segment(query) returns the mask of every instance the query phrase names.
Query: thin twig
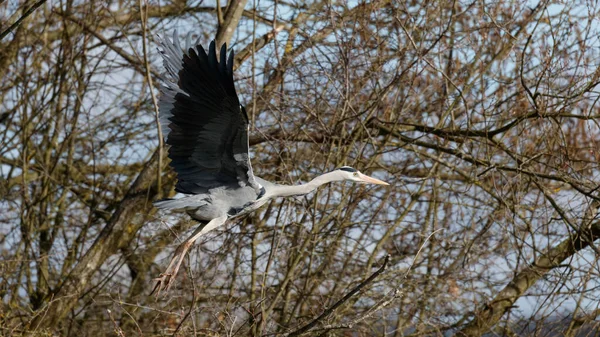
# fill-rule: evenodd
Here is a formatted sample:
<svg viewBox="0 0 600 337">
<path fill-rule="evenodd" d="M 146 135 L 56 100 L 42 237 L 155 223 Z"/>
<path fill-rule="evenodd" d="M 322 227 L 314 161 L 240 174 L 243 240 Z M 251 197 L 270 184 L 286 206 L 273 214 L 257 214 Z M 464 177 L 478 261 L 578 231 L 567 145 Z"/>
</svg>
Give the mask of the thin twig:
<svg viewBox="0 0 600 337">
<path fill-rule="evenodd" d="M 189 309 L 186 314 L 182 319 L 175 330 L 172 335 L 172 337 L 176 337 L 178 332 L 181 328 L 186 320 L 190 317 L 193 312 L 195 306 L 197 302 L 197 295 L 196 282 L 194 282 L 193 274 L 190 270 L 190 275 L 191 283 L 193 288 L 192 295 L 192 300 Z M 196 336 L 197 330 L 196 332 L 196 327 L 194 323 L 194 320 L 192 320 L 193 328 L 194 328 L 194 332 L 193 336 Z M 188 255 L 188 259 L 189 261 L 189 257 Z"/>
<path fill-rule="evenodd" d="M 146 41 L 147 37 L 146 33 L 147 31 L 147 18 L 148 14 L 147 9 L 147 5 L 144 0 L 139 0 L 140 11 L 142 31 L 142 38 L 143 58 L 145 69 L 145 73 L 149 87 L 155 114 L 155 121 L 157 129 L 158 139 L 158 158 L 157 181 L 157 196 L 161 198 L 162 175 L 163 141 L 163 135 L 160 121 L 160 117 L 157 99 L 154 90 L 147 50 L 147 45 Z"/>
<path fill-rule="evenodd" d="M 192 301 L 189 309 L 176 328 L 172 335 L 172 337 L 176 337 L 179 331 L 183 325 L 186 320 L 190 317 L 192 313 L 197 300 L 196 296 L 196 292 L 194 289 L 193 294 Z M 194 333 L 195 337 L 196 333 Z"/>
<path fill-rule="evenodd" d="M 334 312 L 335 310 L 363 288 L 370 283 L 381 274 L 386 270 L 390 257 L 390 255 L 386 255 L 382 266 L 369 277 L 354 288 L 341 299 L 332 306 L 324 311 L 321 315 L 309 323 L 297 330 L 288 334 L 284 334 L 284 336 L 298 336 L 310 330 L 318 323 Z"/>
<path fill-rule="evenodd" d="M 45 0 L 40 0 L 31 7 L 16 21 L 9 27 L 0 33 L 0 41 L 22 22 L 25 19 L 30 15 L 39 7 L 47 1 Z"/>
<path fill-rule="evenodd" d="M 106 309 L 106 311 L 108 315 L 114 326 L 114 330 L 116 334 L 120 337 L 125 337 L 124 333 L 115 320 L 112 315 L 112 313 L 110 309 Z"/>
<path fill-rule="evenodd" d="M 378 303 L 373 306 L 364 314 L 357 317 L 349 323 L 345 324 L 330 325 L 326 325 L 320 328 L 314 329 L 310 332 L 323 331 L 322 335 L 330 330 L 345 329 L 350 329 L 357 324 L 364 320 L 373 316 L 376 312 L 392 303 L 396 299 L 401 296 L 401 291 L 397 289 L 393 289 L 382 299 Z"/>
<path fill-rule="evenodd" d="M 412 268 L 426 243 L 430 240 L 432 236 L 439 232 L 443 230 L 445 228 L 440 228 L 434 231 L 430 234 L 428 236 L 419 249 L 415 255 L 411 264 L 408 268 L 404 275 L 404 279 L 405 278 L 407 277 L 409 272 Z"/>
</svg>

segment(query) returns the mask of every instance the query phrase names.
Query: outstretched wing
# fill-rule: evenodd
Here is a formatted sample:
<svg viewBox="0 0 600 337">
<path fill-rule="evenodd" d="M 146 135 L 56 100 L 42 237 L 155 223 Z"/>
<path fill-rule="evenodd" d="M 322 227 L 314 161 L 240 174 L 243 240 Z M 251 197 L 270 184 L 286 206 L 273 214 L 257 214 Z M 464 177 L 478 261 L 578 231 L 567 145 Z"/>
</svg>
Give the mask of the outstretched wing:
<svg viewBox="0 0 600 337">
<path fill-rule="evenodd" d="M 172 166 L 177 174 L 176 192 L 190 194 L 202 194 L 215 187 L 253 186 L 258 192 L 261 188 L 254 178 L 248 154 L 248 119 L 245 109 L 240 105 L 233 82 L 233 52 L 226 58 L 226 44 L 221 47 L 219 62 L 217 59 L 214 40 L 210 45 L 208 55 L 200 44 L 191 49 L 188 36 L 185 53 L 181 48 L 175 31 L 172 41 L 159 39 L 164 64 L 168 75 L 163 79 L 162 94 L 160 100 L 160 118 L 166 143 L 170 146 L 168 153 Z"/>
</svg>

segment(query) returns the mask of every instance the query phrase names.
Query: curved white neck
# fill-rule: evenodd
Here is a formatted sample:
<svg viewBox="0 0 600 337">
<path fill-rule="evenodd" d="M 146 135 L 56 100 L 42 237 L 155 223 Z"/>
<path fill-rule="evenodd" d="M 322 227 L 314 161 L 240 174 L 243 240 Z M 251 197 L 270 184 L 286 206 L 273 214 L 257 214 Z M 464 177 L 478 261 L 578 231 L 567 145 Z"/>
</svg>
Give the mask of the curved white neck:
<svg viewBox="0 0 600 337">
<path fill-rule="evenodd" d="M 297 185 L 276 185 L 271 187 L 270 191 L 267 191 L 265 197 L 273 198 L 276 197 L 283 197 L 308 194 L 313 191 L 320 186 L 327 183 L 334 181 L 340 181 L 345 179 L 340 176 L 338 172 L 334 171 L 326 173 L 315 178 L 309 182 L 305 184 Z"/>
</svg>

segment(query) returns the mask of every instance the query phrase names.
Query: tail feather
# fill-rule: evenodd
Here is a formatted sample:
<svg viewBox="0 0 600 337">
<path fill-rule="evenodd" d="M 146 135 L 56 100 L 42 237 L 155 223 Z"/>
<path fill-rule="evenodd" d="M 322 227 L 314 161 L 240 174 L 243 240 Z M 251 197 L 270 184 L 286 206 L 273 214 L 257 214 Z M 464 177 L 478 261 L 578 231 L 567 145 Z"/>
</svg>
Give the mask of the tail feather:
<svg viewBox="0 0 600 337">
<path fill-rule="evenodd" d="M 183 199 L 179 199 L 165 198 L 167 199 L 162 199 L 154 202 L 153 205 L 157 208 L 163 210 L 170 210 L 174 211 L 179 210 L 184 210 L 188 205 L 189 207 L 189 202 L 187 202 Z"/>
<path fill-rule="evenodd" d="M 153 203 L 155 207 L 162 210 L 179 211 L 185 211 L 197 209 L 207 204 L 207 200 L 201 195 L 193 195 L 195 196 L 190 196 L 178 198 L 169 198 L 158 200 Z"/>
</svg>

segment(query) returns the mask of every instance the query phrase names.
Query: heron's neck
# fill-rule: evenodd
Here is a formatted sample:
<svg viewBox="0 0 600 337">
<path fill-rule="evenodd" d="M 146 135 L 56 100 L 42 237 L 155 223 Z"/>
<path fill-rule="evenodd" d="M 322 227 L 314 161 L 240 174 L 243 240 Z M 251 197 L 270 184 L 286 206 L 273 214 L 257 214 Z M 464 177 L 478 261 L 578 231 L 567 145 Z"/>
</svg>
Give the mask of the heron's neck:
<svg viewBox="0 0 600 337">
<path fill-rule="evenodd" d="M 302 195 L 307 194 L 313 191 L 320 186 L 329 182 L 342 180 L 336 172 L 332 172 L 326 173 L 315 178 L 309 182 L 305 184 L 297 185 L 276 185 L 271 193 L 273 197 L 284 197 L 298 195 Z"/>
</svg>

